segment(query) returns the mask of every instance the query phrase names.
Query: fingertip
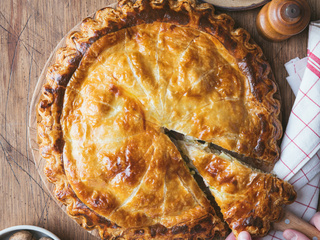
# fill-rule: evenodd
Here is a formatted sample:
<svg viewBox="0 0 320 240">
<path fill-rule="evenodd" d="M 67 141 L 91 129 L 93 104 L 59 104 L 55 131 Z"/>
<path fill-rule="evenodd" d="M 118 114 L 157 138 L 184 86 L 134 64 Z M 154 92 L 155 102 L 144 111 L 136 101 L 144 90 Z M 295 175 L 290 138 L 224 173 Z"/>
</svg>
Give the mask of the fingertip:
<svg viewBox="0 0 320 240">
<path fill-rule="evenodd" d="M 283 237 L 287 240 L 292 240 L 296 239 L 296 235 L 293 230 L 289 229 L 285 230 L 283 233 Z"/>
<path fill-rule="evenodd" d="M 283 232 L 283 237 L 287 240 L 308 240 L 310 239 L 303 234 L 295 230 L 289 229 L 288 229 Z"/>
<path fill-rule="evenodd" d="M 236 238 L 233 233 L 232 231 L 231 235 L 230 233 L 225 240 L 236 240 Z"/>
<path fill-rule="evenodd" d="M 320 212 L 317 212 L 312 218 L 310 221 L 311 224 L 315 226 L 319 231 L 320 229 Z"/>
<path fill-rule="evenodd" d="M 239 235 L 238 236 L 238 240 L 252 240 L 251 236 L 248 232 L 244 231 L 242 233 L 241 231 Z"/>
</svg>

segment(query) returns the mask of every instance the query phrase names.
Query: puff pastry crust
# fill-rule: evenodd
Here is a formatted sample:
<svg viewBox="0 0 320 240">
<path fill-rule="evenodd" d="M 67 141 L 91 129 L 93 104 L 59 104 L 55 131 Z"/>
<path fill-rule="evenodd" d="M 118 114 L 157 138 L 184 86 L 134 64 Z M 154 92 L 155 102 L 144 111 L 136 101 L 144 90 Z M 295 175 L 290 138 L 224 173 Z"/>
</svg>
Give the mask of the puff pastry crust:
<svg viewBox="0 0 320 240">
<path fill-rule="evenodd" d="M 177 144 L 182 152 L 189 159 L 192 166 L 203 178 L 210 190 L 220 208 L 224 218 L 236 236 L 242 231 L 247 231 L 253 236 L 263 236 L 267 234 L 270 229 L 270 223 L 277 221 L 281 218 L 282 210 L 282 206 L 293 203 L 296 198 L 296 193 L 292 185 L 284 181 L 269 173 L 264 173 L 258 170 L 245 165 L 233 157 L 223 152 L 218 151 L 211 148 L 206 144 L 201 144 L 195 141 L 178 141 Z"/>
<path fill-rule="evenodd" d="M 271 169 L 279 155 L 278 141 L 281 136 L 282 130 L 278 117 L 280 110 L 276 87 L 269 64 L 265 61 L 261 49 L 251 41 L 248 33 L 242 29 L 233 29 L 233 20 L 225 14 L 215 15 L 212 5 L 198 4 L 192 0 L 139 0 L 135 2 L 120 1 L 116 9 L 106 8 L 98 11 L 93 18 L 83 20 L 80 31 L 72 33 L 67 39 L 67 46 L 58 50 L 55 63 L 49 68 L 38 109 L 38 135 L 41 154 L 47 161 L 45 173 L 49 181 L 55 184 L 55 196 L 67 206 L 67 212 L 87 229 L 97 228 L 104 239 L 119 237 L 127 239 L 138 237 L 142 238 L 173 239 L 211 238 L 226 235 L 225 225 L 218 217 L 186 166 L 177 148 L 164 133 L 165 128 L 209 142 L 247 157 L 250 163 L 263 169 Z"/>
</svg>

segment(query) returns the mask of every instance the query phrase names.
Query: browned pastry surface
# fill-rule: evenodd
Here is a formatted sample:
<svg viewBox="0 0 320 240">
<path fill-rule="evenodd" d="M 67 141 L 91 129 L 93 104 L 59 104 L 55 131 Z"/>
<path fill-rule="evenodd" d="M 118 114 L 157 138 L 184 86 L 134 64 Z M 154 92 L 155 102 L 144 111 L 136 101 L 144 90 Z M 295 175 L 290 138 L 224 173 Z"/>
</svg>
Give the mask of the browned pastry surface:
<svg viewBox="0 0 320 240">
<path fill-rule="evenodd" d="M 280 179 L 271 174 L 261 172 L 245 165 L 229 155 L 219 151 L 210 149 L 207 144 L 201 144 L 194 141 L 178 141 L 178 145 L 180 149 L 188 158 L 195 169 L 203 178 L 219 206 L 225 220 L 229 225 L 236 237 L 242 231 L 247 231 L 253 236 L 263 236 L 267 234 L 270 229 L 270 223 L 280 219 L 283 205 L 293 203 L 296 197 L 296 193 L 292 185 L 287 182 Z"/>
<path fill-rule="evenodd" d="M 48 160 L 45 171 L 49 181 L 55 183 L 55 196 L 66 205 L 68 213 L 87 229 L 98 228 L 102 237 L 107 239 L 119 236 L 127 238 L 138 236 L 144 239 L 207 238 L 226 235 L 225 226 L 217 216 L 185 165 L 177 149 L 163 132 L 165 128 L 216 144 L 229 150 L 257 160 L 251 163 L 269 170 L 280 155 L 277 143 L 282 131 L 278 118 L 280 105 L 273 97 L 277 90 L 268 63 L 264 60 L 261 49 L 250 41 L 249 34 L 242 29 L 233 30 L 233 20 L 226 15 L 214 15 L 212 6 L 205 4 L 198 4 L 191 0 L 148 1 L 142 0 L 135 3 L 128 1 L 119 2 L 117 9 L 105 8 L 96 13 L 95 19 L 88 18 L 83 21 L 81 31 L 73 33 L 67 38 L 67 47 L 58 51 L 55 64 L 49 68 L 39 105 L 38 128 L 39 143 L 42 156 Z"/>
</svg>

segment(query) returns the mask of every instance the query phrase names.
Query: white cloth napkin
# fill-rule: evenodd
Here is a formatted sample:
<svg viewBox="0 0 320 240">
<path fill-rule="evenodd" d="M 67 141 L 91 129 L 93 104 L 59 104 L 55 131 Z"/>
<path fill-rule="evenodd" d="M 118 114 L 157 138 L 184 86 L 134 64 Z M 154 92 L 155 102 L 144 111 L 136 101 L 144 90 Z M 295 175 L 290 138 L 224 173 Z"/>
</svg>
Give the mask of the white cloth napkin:
<svg viewBox="0 0 320 240">
<path fill-rule="evenodd" d="M 279 177 L 293 184 L 298 194 L 297 200 L 287 208 L 298 216 L 309 221 L 316 211 L 319 197 L 320 177 L 320 20 L 310 24 L 309 28 L 308 51 L 308 57 L 302 59 L 296 58 L 285 64 L 289 76 L 287 80 L 296 96 L 296 98 L 282 142 L 280 159 L 275 166 L 274 171 Z M 262 240 L 283 239 L 282 232 L 276 231 L 272 231 Z"/>
</svg>

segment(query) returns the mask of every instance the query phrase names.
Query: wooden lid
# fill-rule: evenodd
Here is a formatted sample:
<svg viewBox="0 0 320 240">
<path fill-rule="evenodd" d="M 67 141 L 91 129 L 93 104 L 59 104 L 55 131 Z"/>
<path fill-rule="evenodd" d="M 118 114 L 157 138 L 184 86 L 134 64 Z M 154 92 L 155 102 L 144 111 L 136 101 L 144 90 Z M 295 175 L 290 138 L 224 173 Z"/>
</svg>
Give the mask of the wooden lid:
<svg viewBox="0 0 320 240">
<path fill-rule="evenodd" d="M 270 4 L 268 13 L 268 17 L 270 24 L 274 29 L 274 30 L 283 35 L 290 35 L 288 36 L 294 35 L 300 32 L 305 29 L 309 22 L 311 13 L 310 7 L 306 0 L 273 0 Z"/>
</svg>

